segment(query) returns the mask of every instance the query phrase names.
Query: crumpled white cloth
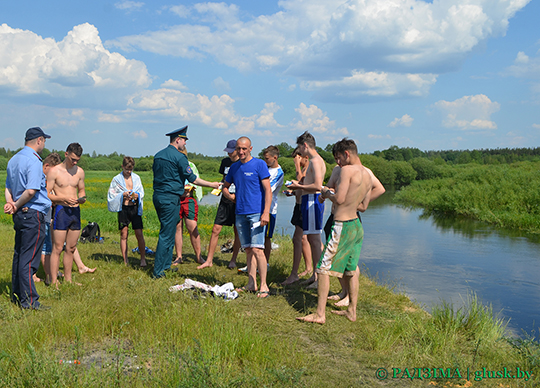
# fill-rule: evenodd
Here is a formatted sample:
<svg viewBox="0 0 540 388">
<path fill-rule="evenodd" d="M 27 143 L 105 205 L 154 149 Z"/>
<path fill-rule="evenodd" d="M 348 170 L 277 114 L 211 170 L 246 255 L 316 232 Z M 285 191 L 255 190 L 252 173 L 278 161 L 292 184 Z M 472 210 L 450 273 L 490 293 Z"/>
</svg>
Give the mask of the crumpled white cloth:
<svg viewBox="0 0 540 388">
<path fill-rule="evenodd" d="M 187 289 L 196 288 L 200 289 L 206 292 L 211 292 L 215 295 L 223 298 L 226 300 L 232 300 L 238 298 L 238 293 L 235 289 L 233 283 L 229 282 L 221 286 L 216 285 L 213 287 L 204 283 L 190 279 L 185 279 L 185 282 L 182 284 L 169 287 L 169 292 L 175 292 L 182 291 Z"/>
</svg>

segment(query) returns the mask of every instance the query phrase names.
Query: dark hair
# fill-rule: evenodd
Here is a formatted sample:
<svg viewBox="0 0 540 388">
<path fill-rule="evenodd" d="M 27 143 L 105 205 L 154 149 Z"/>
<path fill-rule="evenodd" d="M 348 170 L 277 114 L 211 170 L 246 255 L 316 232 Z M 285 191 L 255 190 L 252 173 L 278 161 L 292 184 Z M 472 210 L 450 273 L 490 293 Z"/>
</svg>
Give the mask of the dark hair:
<svg viewBox="0 0 540 388">
<path fill-rule="evenodd" d="M 338 154 L 339 154 L 343 155 L 345 151 L 349 151 L 352 154 L 358 154 L 357 147 L 354 141 L 350 139 L 344 138 L 343 139 L 337 142 L 333 145 L 332 152 L 334 156 L 334 157 Z"/>
<path fill-rule="evenodd" d="M 72 143 L 70 144 L 69 144 L 66 150 L 66 152 L 72 153 L 79 157 L 82 155 L 83 151 L 83 150 L 82 146 L 78 143 Z"/>
<path fill-rule="evenodd" d="M 263 150 L 263 155 L 269 154 L 272 156 L 280 157 L 279 149 L 275 146 L 271 145 L 269 146 Z"/>
<path fill-rule="evenodd" d="M 292 153 L 291 157 L 294 158 L 298 155 L 298 156 L 302 156 L 299 150 L 299 146 L 297 146 Z"/>
<path fill-rule="evenodd" d="M 129 168 L 129 167 L 133 168 L 135 164 L 134 160 L 133 158 L 129 156 L 125 156 L 123 159 L 122 166 L 125 167 Z"/>
<path fill-rule="evenodd" d="M 310 148 L 315 149 L 316 145 L 315 138 L 307 131 L 306 130 L 303 134 L 297 137 L 296 144 L 299 145 L 306 143 Z"/>
<path fill-rule="evenodd" d="M 43 159 L 43 165 L 48 164 L 51 166 L 55 166 L 61 163 L 62 163 L 61 157 L 60 157 L 58 153 L 54 152 L 53 152 Z"/>
</svg>

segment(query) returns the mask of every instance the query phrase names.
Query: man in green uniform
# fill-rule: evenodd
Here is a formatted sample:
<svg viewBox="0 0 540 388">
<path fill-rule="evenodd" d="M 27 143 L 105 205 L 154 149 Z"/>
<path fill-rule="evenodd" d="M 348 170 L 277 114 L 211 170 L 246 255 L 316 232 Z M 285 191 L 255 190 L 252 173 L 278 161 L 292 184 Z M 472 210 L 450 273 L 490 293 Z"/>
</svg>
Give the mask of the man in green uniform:
<svg viewBox="0 0 540 388">
<path fill-rule="evenodd" d="M 176 227 L 180 219 L 179 215 L 180 211 L 181 196 L 184 192 L 184 184 L 186 180 L 199 186 L 210 187 L 216 189 L 220 186 L 220 182 L 209 182 L 197 177 L 190 168 L 187 157 L 179 151 L 185 149 L 187 139 L 187 126 L 165 134 L 170 137 L 170 145 L 159 152 L 154 156 L 153 171 L 154 178 L 153 183 L 153 201 L 160 223 L 159 238 L 155 256 L 154 270 L 153 274 L 155 278 L 163 277 L 166 270 L 170 270 L 173 248 L 175 240 Z"/>
</svg>

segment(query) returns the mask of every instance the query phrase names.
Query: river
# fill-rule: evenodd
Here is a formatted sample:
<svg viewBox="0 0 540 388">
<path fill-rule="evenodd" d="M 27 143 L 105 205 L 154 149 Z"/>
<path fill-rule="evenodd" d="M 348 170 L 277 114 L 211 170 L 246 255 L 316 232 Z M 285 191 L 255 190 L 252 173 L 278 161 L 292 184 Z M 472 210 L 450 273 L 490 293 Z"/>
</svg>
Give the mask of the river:
<svg viewBox="0 0 540 388">
<path fill-rule="evenodd" d="M 369 205 L 368 209 L 362 216 L 365 234 L 361 258 L 362 270 L 381 283 L 390 284 L 429 311 L 434 304 L 440 304 L 441 300 L 453 303 L 455 308 L 461 307 L 467 299 L 467 294 L 474 293 L 485 304 L 491 304 L 495 313 L 509 321 L 508 327 L 515 335 L 529 334 L 536 335 L 540 321 L 540 242 L 537 236 L 526 235 L 498 228 L 471 220 L 425 216 L 422 210 L 409 210 L 392 203 L 393 193 L 387 193 Z M 294 204 L 294 198 L 281 195 L 279 199 L 276 232 L 291 235 L 294 229 L 289 222 Z M 200 204 L 215 204 L 217 197 L 207 195 Z M 329 210 L 327 205 L 325 220 Z"/>
</svg>

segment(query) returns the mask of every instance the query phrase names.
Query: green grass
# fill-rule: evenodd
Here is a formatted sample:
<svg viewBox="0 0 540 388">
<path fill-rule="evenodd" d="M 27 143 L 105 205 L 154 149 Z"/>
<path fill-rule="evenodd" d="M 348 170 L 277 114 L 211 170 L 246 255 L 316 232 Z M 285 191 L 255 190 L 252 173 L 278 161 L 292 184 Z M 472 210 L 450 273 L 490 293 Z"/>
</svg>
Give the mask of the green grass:
<svg viewBox="0 0 540 388">
<path fill-rule="evenodd" d="M 230 255 L 217 252 L 213 268 L 197 271 L 190 243 L 185 243 L 187 263 L 180 266 L 179 272 L 157 280 L 151 278 L 153 259 L 149 258 L 149 269 L 139 269 L 137 257 L 130 252 L 130 266 L 123 266 L 114 218 L 103 206 L 105 199 L 96 189 L 89 193 L 89 206 L 82 206 L 83 218 L 105 224 L 105 216 L 112 217 L 111 227 L 103 227 L 106 238 L 104 244 L 79 244 L 79 250 L 86 265 L 99 267 L 96 273 L 81 275 L 74 273 L 74 280 L 82 286 L 62 284 L 59 291 L 37 284 L 42 303 L 53 307 L 49 312 L 23 312 L 9 302 L 14 233 L 10 224 L 0 223 L 0 319 L 3 328 L 0 338 L 0 386 L 13 387 L 265 387 L 446 386 L 465 386 L 465 379 L 428 379 L 392 378 L 392 368 L 446 368 L 502 370 L 502 368 L 532 370 L 534 381 L 508 380 L 474 382 L 474 386 L 532 386 L 538 382 L 539 353 L 536 341 L 506 338 L 504 323 L 493 318 L 493 311 L 472 296 L 461 310 L 442 302 L 430 315 L 403 295 L 362 275 L 360 281 L 358 320 L 354 323 L 328 312 L 325 326 L 297 322 L 294 318 L 315 311 L 316 293 L 297 286 L 284 288 L 279 285 L 291 271 L 292 245 L 288 237 L 275 237 L 280 249 L 273 251 L 268 279 L 272 296 L 262 300 L 251 294 L 243 294 L 234 301 L 226 301 L 193 291 L 170 293 L 168 288 L 189 278 L 213 285 L 231 281 L 236 286 L 246 285 L 248 277 L 226 268 Z M 108 187 L 108 178 L 100 174 L 88 174 L 87 182 L 95 186 L 101 178 L 103 187 Z M 386 368 L 390 374 L 388 380 L 378 381 L 375 374 L 378 368 Z M 149 233 L 146 237 L 148 246 L 155 247 L 158 238 Z M 144 205 L 148 224 L 152 223 L 151 207 Z M 331 279 L 331 292 L 340 291 L 337 279 Z M 136 247 L 135 238 L 131 233 L 128 247 Z M 244 264 L 245 256 L 241 253 L 238 264 Z M 203 236 L 203 247 L 207 246 L 208 238 Z M 152 181 L 147 177 L 142 177 L 146 184 Z M 78 360 L 81 365 L 66 362 Z"/>
</svg>

